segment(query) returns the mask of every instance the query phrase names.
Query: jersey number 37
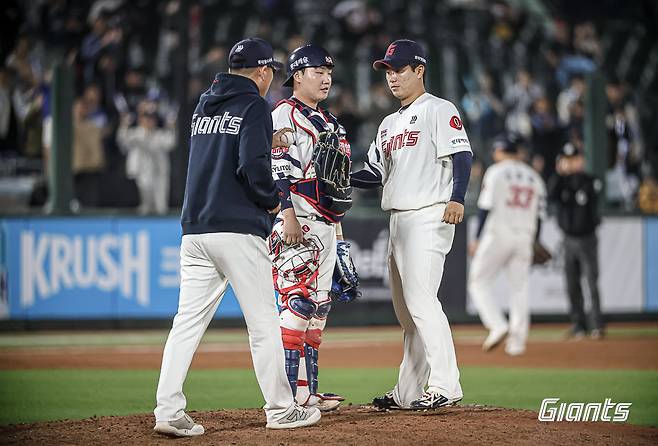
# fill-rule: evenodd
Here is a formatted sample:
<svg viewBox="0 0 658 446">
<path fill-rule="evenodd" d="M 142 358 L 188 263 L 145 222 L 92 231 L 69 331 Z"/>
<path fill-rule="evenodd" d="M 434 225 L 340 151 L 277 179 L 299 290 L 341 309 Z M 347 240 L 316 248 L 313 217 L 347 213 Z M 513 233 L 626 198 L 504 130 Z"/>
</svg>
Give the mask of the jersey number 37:
<svg viewBox="0 0 658 446">
<path fill-rule="evenodd" d="M 517 208 L 527 209 L 530 205 L 532 201 L 534 194 L 533 188 L 523 186 L 511 185 L 510 188 L 510 195 L 506 203 L 508 207 Z"/>
</svg>

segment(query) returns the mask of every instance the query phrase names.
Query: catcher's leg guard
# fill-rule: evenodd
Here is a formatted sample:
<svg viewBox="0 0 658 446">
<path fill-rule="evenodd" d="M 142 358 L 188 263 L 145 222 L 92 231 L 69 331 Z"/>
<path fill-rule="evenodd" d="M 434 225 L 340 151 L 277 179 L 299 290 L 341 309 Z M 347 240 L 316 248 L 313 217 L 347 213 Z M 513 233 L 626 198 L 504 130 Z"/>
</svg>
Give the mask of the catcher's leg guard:
<svg viewBox="0 0 658 446">
<path fill-rule="evenodd" d="M 304 348 L 305 338 L 305 333 L 308 326 L 311 315 L 315 312 L 316 306 L 312 301 L 295 295 L 285 298 L 280 317 L 281 321 L 281 330 L 285 356 L 285 364 L 286 372 L 293 394 L 296 394 L 299 369 L 300 356 Z"/>
<path fill-rule="evenodd" d="M 331 307 L 330 302 L 319 306 L 314 317 L 310 321 L 306 334 L 304 349 L 304 354 L 306 365 L 307 378 L 310 394 L 316 394 L 318 389 L 318 373 L 319 375 L 318 364 L 319 348 L 322 341 L 322 331 L 326 324 L 326 317 Z"/>
</svg>

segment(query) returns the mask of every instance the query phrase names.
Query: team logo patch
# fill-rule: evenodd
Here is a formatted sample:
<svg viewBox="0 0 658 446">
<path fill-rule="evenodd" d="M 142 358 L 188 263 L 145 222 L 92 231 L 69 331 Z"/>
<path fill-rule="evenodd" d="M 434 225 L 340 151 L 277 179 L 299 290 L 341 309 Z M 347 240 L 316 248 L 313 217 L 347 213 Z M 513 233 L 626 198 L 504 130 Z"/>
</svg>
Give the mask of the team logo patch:
<svg viewBox="0 0 658 446">
<path fill-rule="evenodd" d="M 281 159 L 289 152 L 289 148 L 284 146 L 280 147 L 276 147 L 272 148 L 271 153 L 271 158 L 277 160 Z"/>
<path fill-rule="evenodd" d="M 241 52 L 243 49 L 244 48 L 243 45 L 238 45 L 235 51 L 236 52 Z"/>
<path fill-rule="evenodd" d="M 450 119 L 450 126 L 455 129 L 458 130 L 462 130 L 463 126 L 463 125 L 459 117 L 455 115 L 453 115 Z"/>
<path fill-rule="evenodd" d="M 334 64 L 332 58 L 329 56 L 325 56 L 325 62 L 328 64 L 332 64 L 332 65 Z"/>
<path fill-rule="evenodd" d="M 414 115 L 411 117 L 410 124 L 414 124 L 415 123 L 417 119 L 417 115 Z"/>
<path fill-rule="evenodd" d="M 303 224 L 302 229 L 304 233 L 308 233 L 310 231 L 310 227 L 308 225 L 304 225 Z"/>
<path fill-rule="evenodd" d="M 395 44 L 390 44 L 385 54 L 387 56 L 393 56 L 394 53 L 397 45 Z"/>
</svg>

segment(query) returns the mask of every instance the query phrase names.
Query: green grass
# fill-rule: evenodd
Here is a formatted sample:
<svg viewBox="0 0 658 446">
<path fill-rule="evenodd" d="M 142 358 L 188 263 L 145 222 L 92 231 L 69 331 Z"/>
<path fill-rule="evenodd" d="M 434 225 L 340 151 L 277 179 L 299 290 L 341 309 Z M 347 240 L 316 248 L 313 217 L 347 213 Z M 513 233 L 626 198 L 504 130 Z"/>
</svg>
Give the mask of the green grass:
<svg viewBox="0 0 658 446">
<path fill-rule="evenodd" d="M 168 330 L 144 330 L 139 331 L 76 332 L 64 333 L 57 332 L 17 333 L 0 333 L 0 348 L 89 347 L 122 346 L 163 346 L 168 335 Z M 332 329 L 323 335 L 327 341 L 336 341 L 340 340 L 359 341 L 401 342 L 402 337 L 401 330 L 398 326 L 385 329 L 369 330 Z M 202 342 L 206 344 L 247 344 L 246 331 L 238 329 L 214 329 L 206 332 Z M 631 327 L 610 326 L 607 331 L 607 337 L 620 339 L 631 338 L 658 338 L 658 326 L 651 325 Z M 567 328 L 561 327 L 536 325 L 530 332 L 530 341 L 558 341 L 564 338 Z M 481 341 L 486 334 L 484 329 L 479 326 L 456 326 L 452 330 L 456 341 Z"/>
<path fill-rule="evenodd" d="M 150 412 L 153 408 L 158 372 L 149 370 L 16 370 L 0 372 L 0 424 L 17 423 L 108 415 L 121 415 Z M 632 402 L 629 422 L 636 424 L 658 426 L 658 371 L 534 369 L 463 367 L 462 372 L 462 383 L 465 393 L 463 404 L 481 404 L 537 410 L 543 397 L 557 397 L 566 402 L 602 402 L 606 398 L 612 398 L 613 402 Z M 263 402 L 252 370 L 229 369 L 225 370 L 191 370 L 185 388 L 189 410 L 211 410 L 221 408 L 261 407 Z M 363 403 L 391 388 L 397 377 L 397 370 L 392 368 L 366 368 L 362 369 L 325 369 L 321 375 L 322 388 L 343 394 L 349 398 L 348 402 Z"/>
</svg>

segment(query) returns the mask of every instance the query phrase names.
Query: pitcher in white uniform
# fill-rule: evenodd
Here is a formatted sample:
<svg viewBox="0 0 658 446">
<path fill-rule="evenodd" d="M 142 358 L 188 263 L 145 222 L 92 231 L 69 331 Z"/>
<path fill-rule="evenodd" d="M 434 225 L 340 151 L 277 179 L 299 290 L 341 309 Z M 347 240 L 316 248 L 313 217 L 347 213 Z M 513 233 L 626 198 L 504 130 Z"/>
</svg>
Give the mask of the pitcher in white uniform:
<svg viewBox="0 0 658 446">
<path fill-rule="evenodd" d="M 505 350 L 509 355 L 517 356 L 525 352 L 530 320 L 528 301 L 528 282 L 532 258 L 533 241 L 539 236 L 541 218 L 545 217 L 546 189 L 543 180 L 532 168 L 519 159 L 517 147 L 514 141 L 501 138 L 494 143 L 494 164 L 487 169 L 483 178 L 482 190 L 478 200 L 480 218 L 477 238 L 470 245 L 470 251 L 473 256 L 470 268 L 468 284 L 469 293 L 489 334 L 483 344 L 483 350 L 490 351 L 507 338 Z M 491 294 L 492 285 L 504 270 L 509 284 L 509 323 Z"/>
<path fill-rule="evenodd" d="M 389 45 L 384 58 L 373 63 L 374 70 L 386 70 L 386 80 L 393 95 L 400 100 L 401 108 L 384 119 L 370 148 L 364 169 L 352 174 L 352 186 L 364 188 L 383 186 L 382 209 L 390 212 L 389 270 L 394 309 L 404 332 L 404 355 L 397 384 L 393 390 L 372 400 L 378 409 L 433 409 L 457 403 L 463 397 L 452 336 L 448 321 L 437 296 L 442 277 L 445 258 L 452 246 L 456 225 L 462 221 L 464 210 L 463 201 L 468 183 L 472 158 L 470 143 L 456 107 L 450 102 L 427 93 L 424 86 L 426 58 L 420 44 L 410 40 L 397 40 Z"/>
</svg>

